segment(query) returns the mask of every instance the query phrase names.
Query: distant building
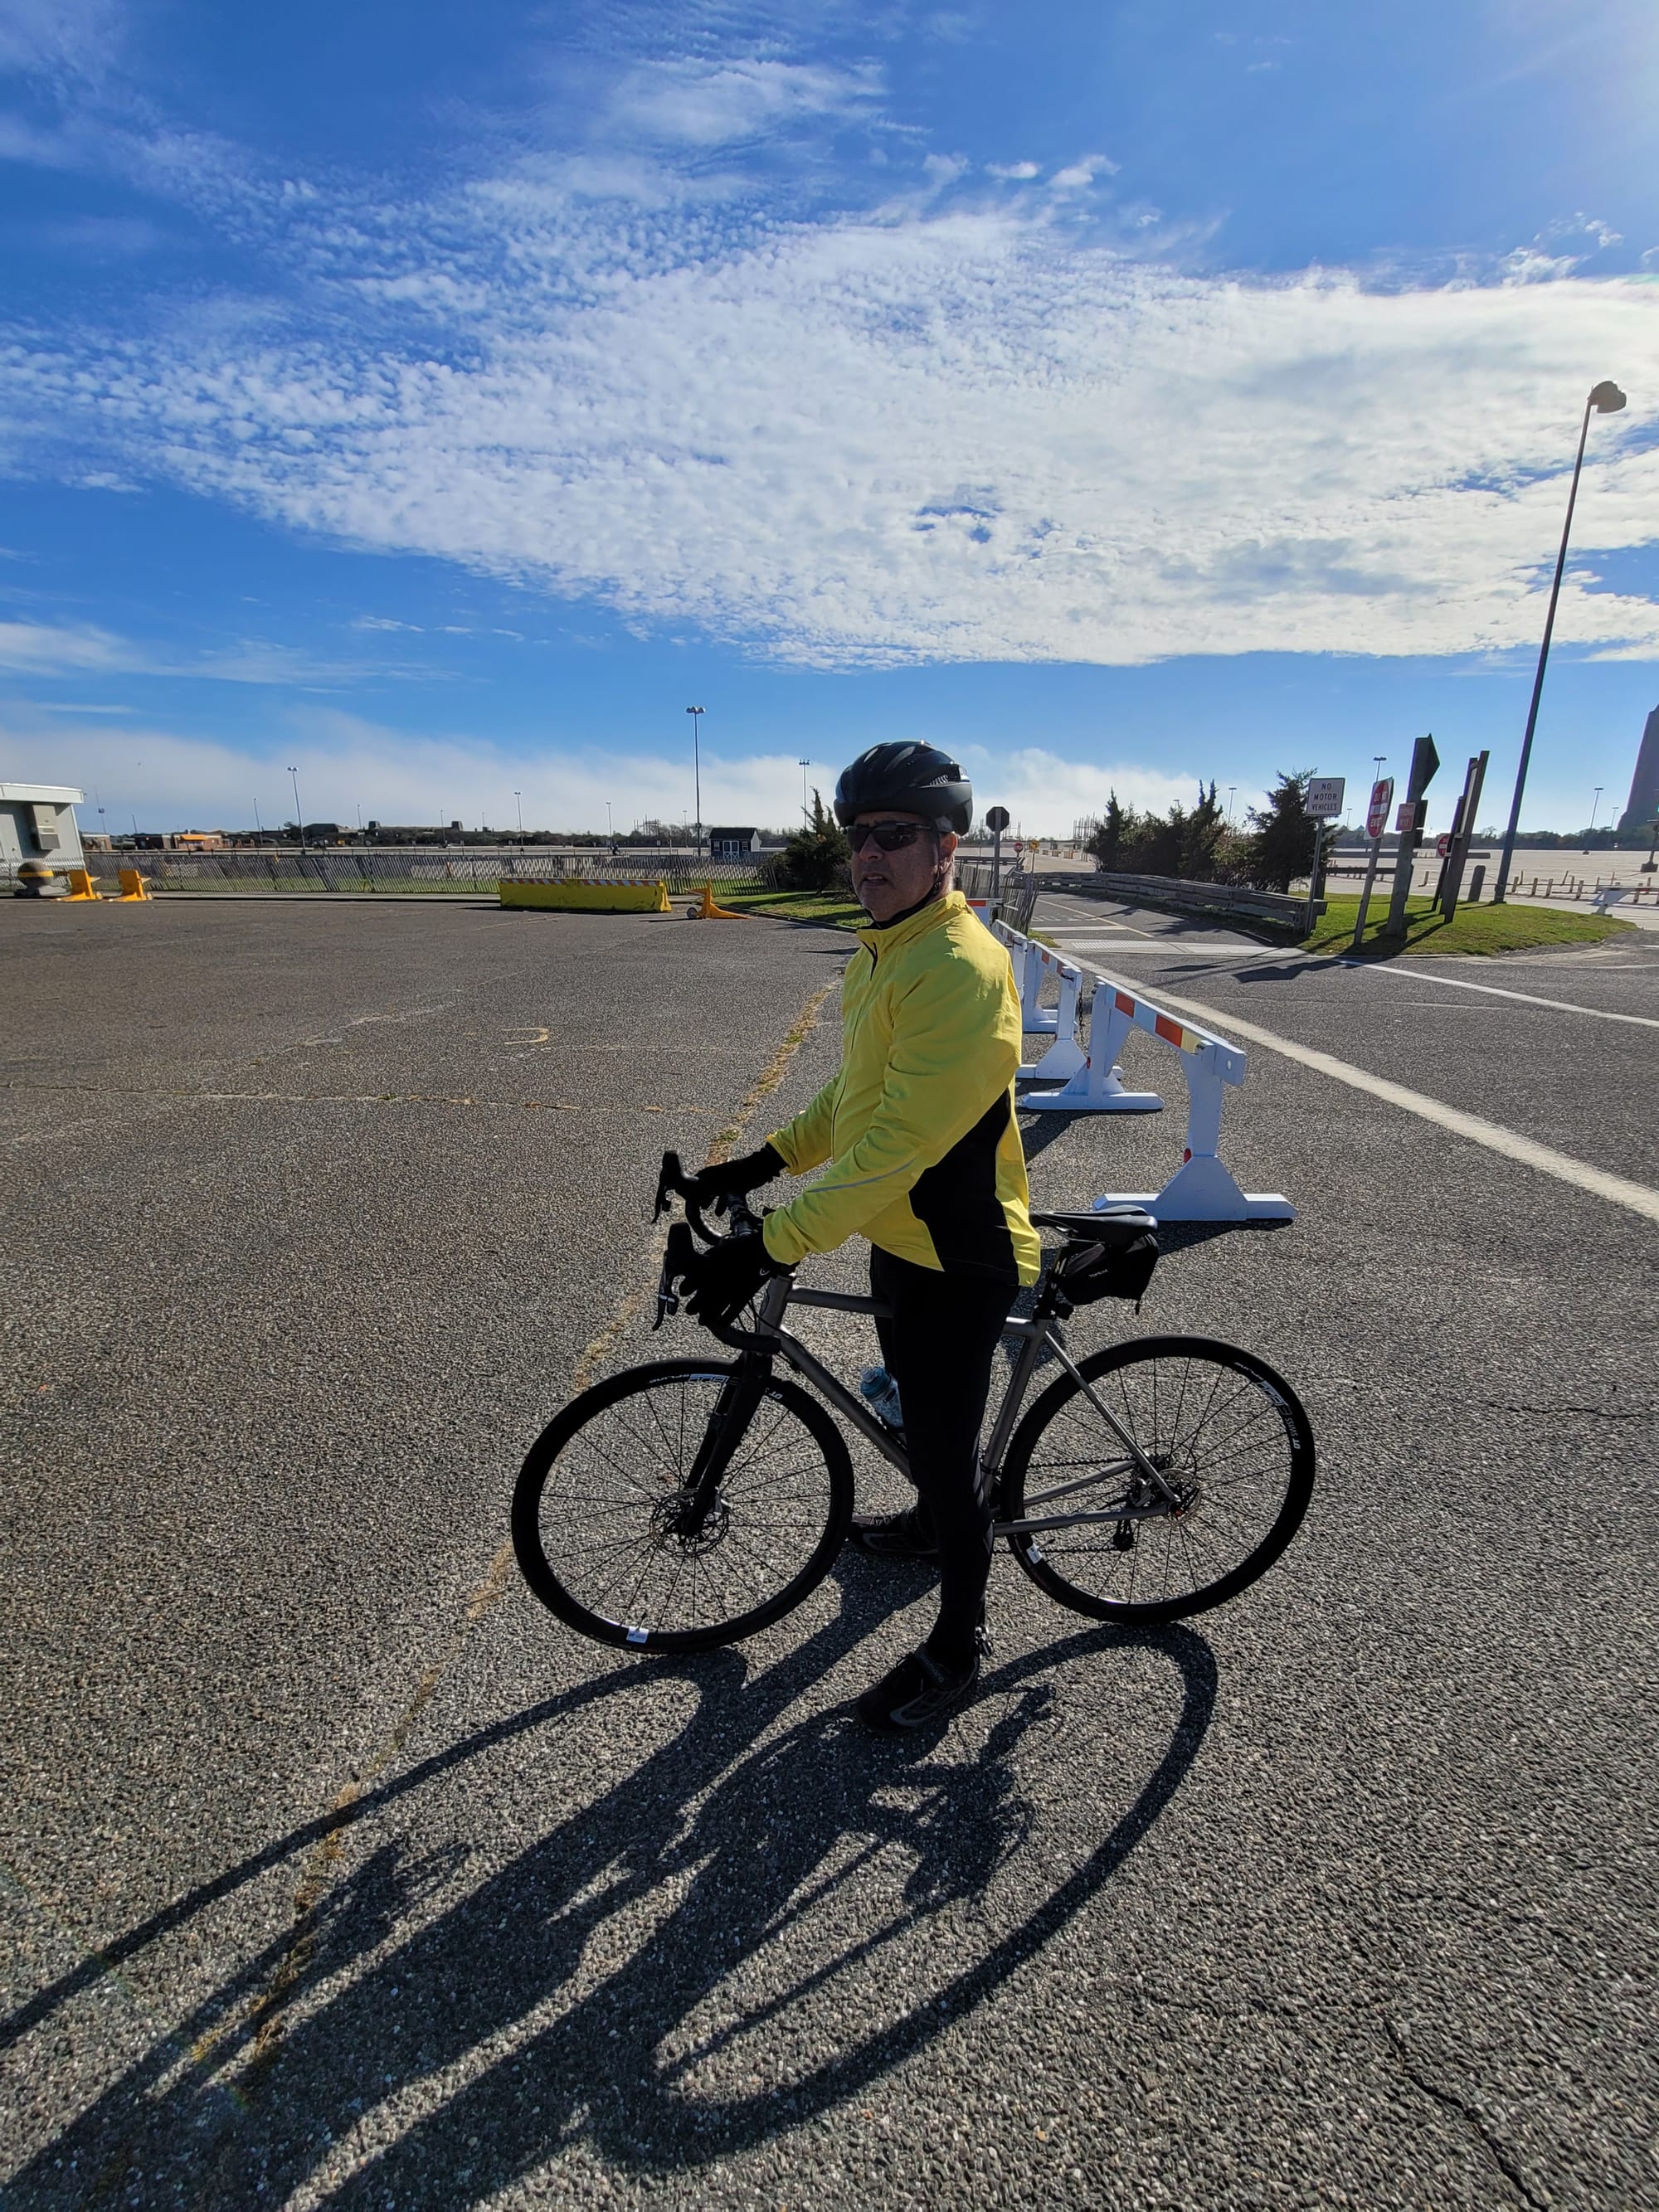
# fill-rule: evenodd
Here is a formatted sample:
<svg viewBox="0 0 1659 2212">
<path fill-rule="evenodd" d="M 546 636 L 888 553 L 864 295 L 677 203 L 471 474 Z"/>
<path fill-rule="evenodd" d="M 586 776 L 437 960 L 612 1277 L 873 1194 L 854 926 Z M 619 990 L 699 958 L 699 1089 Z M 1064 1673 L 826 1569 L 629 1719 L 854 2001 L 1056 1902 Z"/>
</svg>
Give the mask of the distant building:
<svg viewBox="0 0 1659 2212">
<path fill-rule="evenodd" d="M 1659 811 L 1659 706 L 1647 717 L 1626 807 L 1618 823 L 1619 833 L 1646 831 Z"/>
<path fill-rule="evenodd" d="M 75 787 L 0 781 L 0 872 L 13 873 L 24 860 L 43 861 L 55 869 L 82 866 L 84 855 L 73 809 L 85 799 L 82 792 Z"/>
<path fill-rule="evenodd" d="M 167 848 L 175 851 L 190 852 L 215 851 L 223 849 L 227 839 L 222 832 L 187 830 L 168 833 L 167 840 Z"/>
<path fill-rule="evenodd" d="M 749 859 L 761 846 L 761 835 L 758 828 L 746 827 L 711 827 L 708 832 L 710 859 L 732 860 Z"/>
</svg>

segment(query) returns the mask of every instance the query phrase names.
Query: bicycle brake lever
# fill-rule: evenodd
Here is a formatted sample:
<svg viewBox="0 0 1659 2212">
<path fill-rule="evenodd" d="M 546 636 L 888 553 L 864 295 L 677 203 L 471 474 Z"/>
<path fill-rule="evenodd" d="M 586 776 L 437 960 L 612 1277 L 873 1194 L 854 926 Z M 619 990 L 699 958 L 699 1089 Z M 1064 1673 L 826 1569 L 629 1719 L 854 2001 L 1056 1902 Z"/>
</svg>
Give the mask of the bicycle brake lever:
<svg viewBox="0 0 1659 2212">
<path fill-rule="evenodd" d="M 696 1249 L 689 1229 L 683 1222 L 675 1224 L 668 1233 L 657 1293 L 657 1310 L 652 1333 L 659 1328 L 664 1319 L 679 1313 L 681 1302 L 673 1285 L 685 1275 L 689 1262 L 696 1261 Z"/>
<path fill-rule="evenodd" d="M 653 1215 L 653 1222 L 670 1211 L 670 1199 L 683 1189 L 685 1179 L 678 1152 L 668 1151 L 662 1157 Z"/>
</svg>

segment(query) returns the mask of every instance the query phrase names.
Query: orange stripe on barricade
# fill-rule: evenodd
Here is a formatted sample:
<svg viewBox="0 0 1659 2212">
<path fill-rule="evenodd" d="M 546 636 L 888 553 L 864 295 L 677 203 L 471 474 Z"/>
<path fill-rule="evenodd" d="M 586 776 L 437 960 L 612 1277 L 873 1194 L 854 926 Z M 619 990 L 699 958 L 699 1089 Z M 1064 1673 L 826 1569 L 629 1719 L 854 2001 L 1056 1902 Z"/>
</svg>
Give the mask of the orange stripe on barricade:
<svg viewBox="0 0 1659 2212">
<path fill-rule="evenodd" d="M 1179 1048 L 1184 1048 L 1184 1032 L 1181 1024 L 1170 1018 L 1160 1013 L 1155 1017 L 1154 1031 L 1159 1037 L 1176 1045 Z"/>
<path fill-rule="evenodd" d="M 1133 998 L 1120 990 L 1114 993 L 1114 1003 L 1117 1011 L 1127 1015 L 1133 1017 L 1136 1011 L 1136 1002 Z"/>
</svg>

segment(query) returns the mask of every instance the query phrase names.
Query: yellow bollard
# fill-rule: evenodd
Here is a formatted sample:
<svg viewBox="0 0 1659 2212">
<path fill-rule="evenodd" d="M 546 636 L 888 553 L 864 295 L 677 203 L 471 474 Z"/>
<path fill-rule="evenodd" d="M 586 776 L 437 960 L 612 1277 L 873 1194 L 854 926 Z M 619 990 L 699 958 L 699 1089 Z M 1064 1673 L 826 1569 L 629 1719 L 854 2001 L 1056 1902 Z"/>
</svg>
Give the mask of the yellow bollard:
<svg viewBox="0 0 1659 2212">
<path fill-rule="evenodd" d="M 149 902 L 151 898 L 147 880 L 142 872 L 135 868 L 124 868 L 119 871 L 120 892 L 118 902 Z"/>
<path fill-rule="evenodd" d="M 694 913 L 692 918 L 703 919 L 737 919 L 744 917 L 736 912 L 719 906 L 714 900 L 711 882 L 705 882 L 701 905 Z"/>
<path fill-rule="evenodd" d="M 102 895 L 93 886 L 89 871 L 84 868 L 70 868 L 66 872 L 70 890 L 66 896 L 70 902 L 100 900 Z"/>
</svg>

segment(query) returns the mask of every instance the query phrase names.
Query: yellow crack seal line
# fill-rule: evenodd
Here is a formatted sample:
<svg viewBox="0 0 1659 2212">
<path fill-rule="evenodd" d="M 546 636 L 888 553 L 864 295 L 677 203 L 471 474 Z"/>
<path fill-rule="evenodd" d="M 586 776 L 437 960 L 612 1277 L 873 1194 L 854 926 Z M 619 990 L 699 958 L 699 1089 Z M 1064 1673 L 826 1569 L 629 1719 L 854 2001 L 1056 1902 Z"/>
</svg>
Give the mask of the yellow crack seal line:
<svg viewBox="0 0 1659 2212">
<path fill-rule="evenodd" d="M 507 1111 L 546 1111 L 568 1114 L 632 1112 L 656 1115 L 670 1113 L 704 1116 L 711 1109 L 687 1105 L 639 1103 L 623 1101 L 592 1108 L 561 1101 L 495 1099 L 465 1094 L 350 1094 L 260 1092 L 234 1093 L 161 1086 L 125 1087 L 72 1083 L 41 1083 L 8 1079 L 6 1090 L 161 1099 L 191 1099 L 209 1103 L 322 1103 L 349 1104 L 410 1103 L 450 1105 Z"/>
<path fill-rule="evenodd" d="M 329 1828 L 313 1848 L 295 1893 L 292 1936 L 263 1994 L 244 2026 L 254 2029 L 252 2052 L 242 2079 L 245 2088 L 252 2088 L 273 2061 L 283 2031 L 284 2012 L 315 1950 L 315 1914 L 343 1854 L 344 1834 L 351 1808 L 402 1752 L 412 1729 L 480 1621 L 511 1587 L 514 1556 L 509 1540 L 501 1547 L 437 1656 L 428 1663 L 386 1738 L 356 1773 L 337 1791 L 329 1808 Z M 799 1048 L 817 1026 L 825 1003 L 837 986 L 832 981 L 812 994 L 759 1078 L 708 1148 L 709 1164 L 724 1160 L 769 1096 L 777 1089 Z M 642 1308 L 659 1274 L 666 1230 L 659 1224 L 647 1243 L 641 1285 L 620 1300 L 608 1324 L 586 1345 L 572 1373 L 570 1395 L 581 1392 Z M 202 2062 L 233 2023 L 226 2022 L 194 2046 L 193 2056 Z"/>
</svg>

